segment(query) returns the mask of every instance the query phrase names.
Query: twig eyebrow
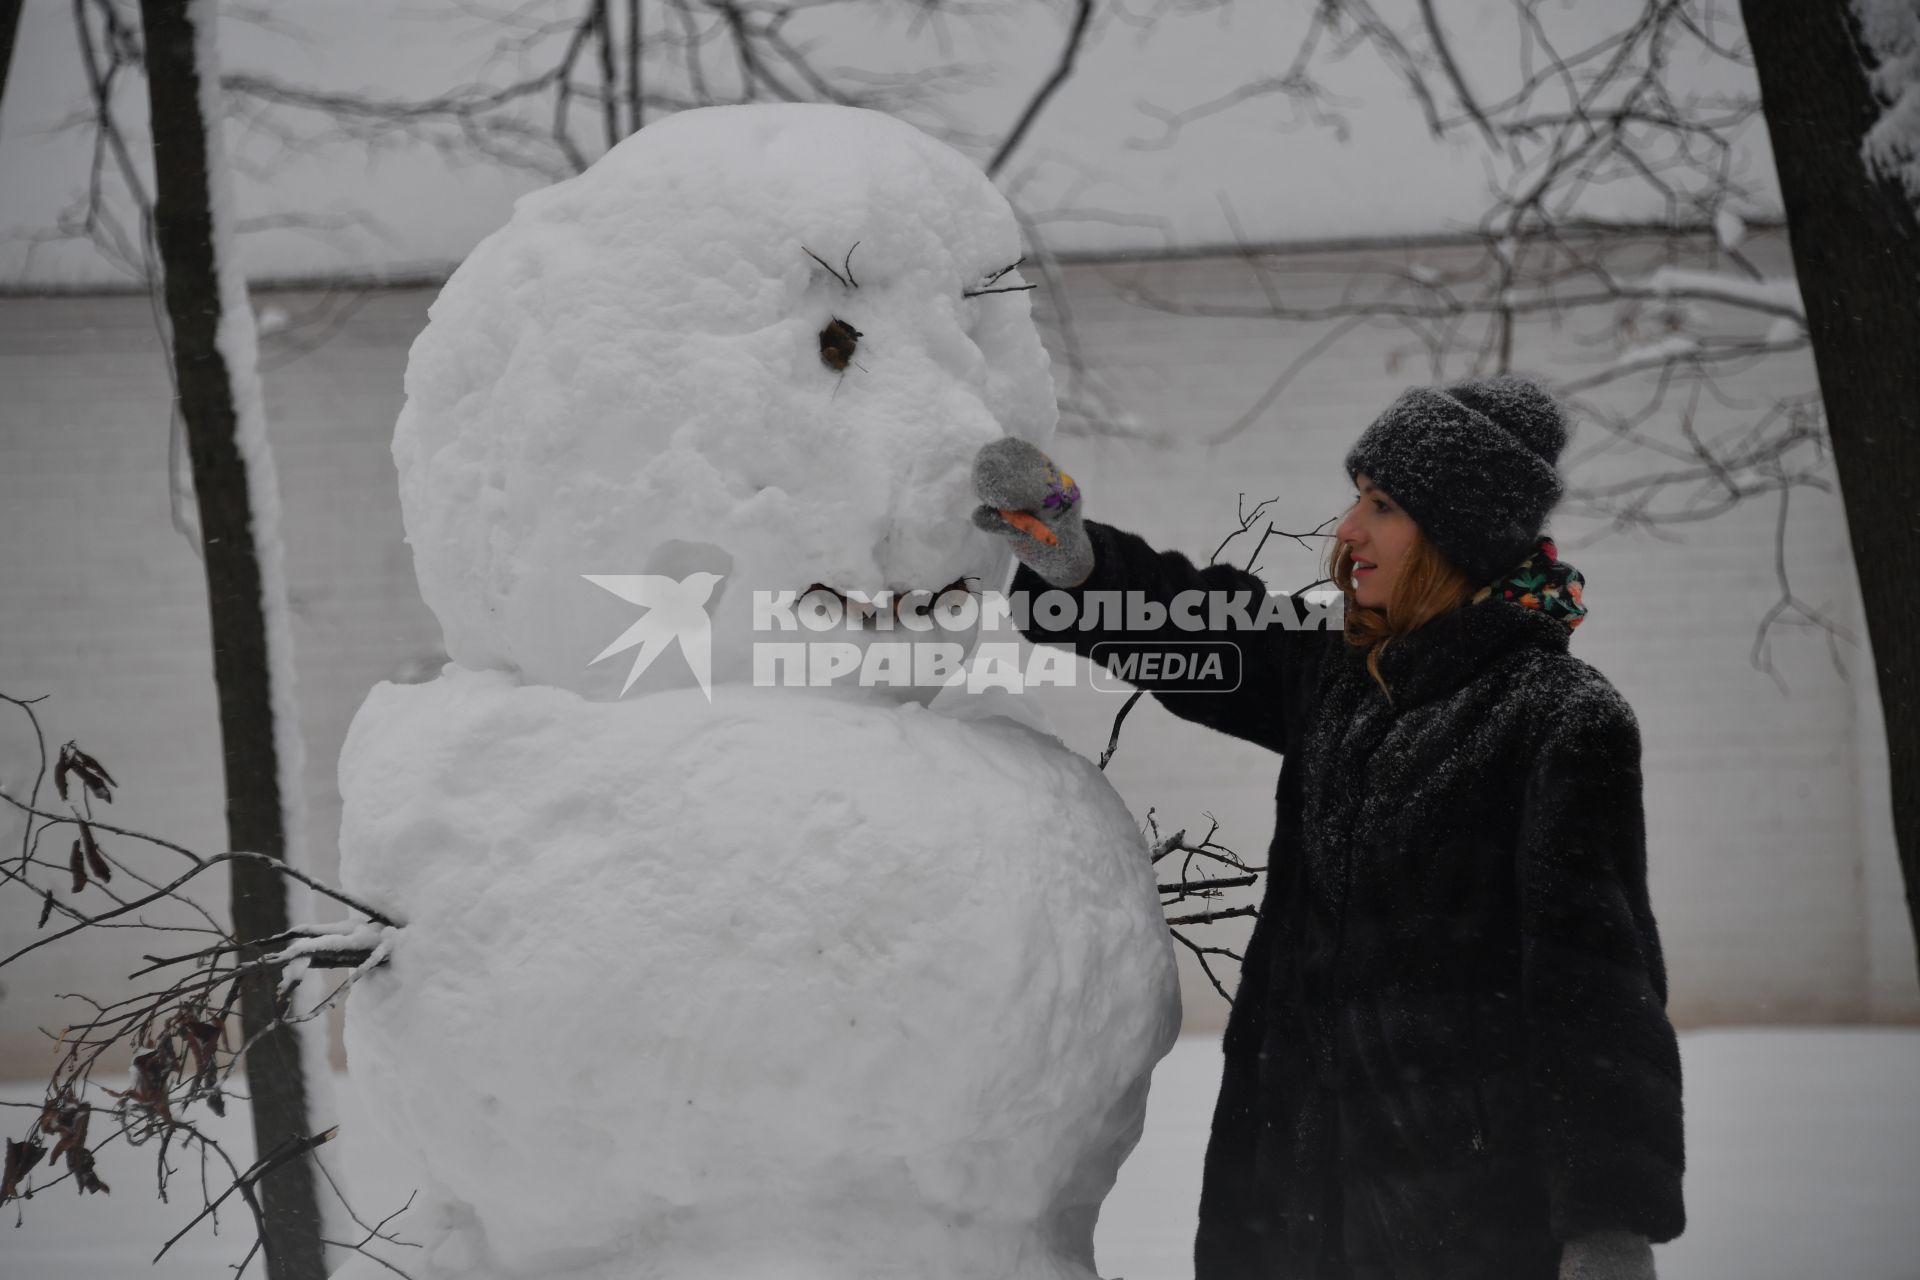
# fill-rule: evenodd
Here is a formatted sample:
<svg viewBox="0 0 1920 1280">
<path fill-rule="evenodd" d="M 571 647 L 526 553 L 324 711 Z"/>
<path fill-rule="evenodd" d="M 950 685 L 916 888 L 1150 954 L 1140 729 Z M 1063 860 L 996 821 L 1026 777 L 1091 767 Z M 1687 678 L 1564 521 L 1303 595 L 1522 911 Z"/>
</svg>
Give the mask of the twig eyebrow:
<svg viewBox="0 0 1920 1280">
<path fill-rule="evenodd" d="M 853 278 L 850 265 L 852 254 L 860 242 L 856 241 L 848 250 L 844 264 L 845 273 L 834 268 L 828 263 L 803 245 L 803 252 L 830 273 L 844 286 L 850 288 L 858 288 L 857 280 Z"/>
</svg>

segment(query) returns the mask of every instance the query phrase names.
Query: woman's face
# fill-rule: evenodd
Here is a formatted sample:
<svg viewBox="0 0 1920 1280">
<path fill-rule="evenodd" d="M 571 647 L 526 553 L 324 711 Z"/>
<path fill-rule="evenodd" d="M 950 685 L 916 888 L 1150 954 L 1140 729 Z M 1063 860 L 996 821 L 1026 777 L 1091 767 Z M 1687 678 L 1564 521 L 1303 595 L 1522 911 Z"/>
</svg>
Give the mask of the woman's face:
<svg viewBox="0 0 1920 1280">
<path fill-rule="evenodd" d="M 1365 607 L 1384 608 L 1415 539 L 1417 527 L 1412 518 L 1382 490 L 1375 487 L 1365 473 L 1356 475 L 1357 499 L 1336 530 L 1335 536 L 1347 545 L 1354 561 L 1355 602 Z"/>
</svg>

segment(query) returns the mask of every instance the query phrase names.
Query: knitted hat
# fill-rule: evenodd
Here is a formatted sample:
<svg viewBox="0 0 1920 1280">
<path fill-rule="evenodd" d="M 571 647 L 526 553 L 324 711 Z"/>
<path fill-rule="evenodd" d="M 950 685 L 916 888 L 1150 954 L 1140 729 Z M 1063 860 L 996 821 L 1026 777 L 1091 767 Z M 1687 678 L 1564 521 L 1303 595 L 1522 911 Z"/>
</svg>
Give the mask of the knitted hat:
<svg viewBox="0 0 1920 1280">
<path fill-rule="evenodd" d="M 1488 583 L 1532 552 L 1546 517 L 1564 493 L 1556 463 L 1569 431 L 1565 411 L 1543 387 L 1528 378 L 1504 376 L 1434 388 L 1411 388 L 1400 396 L 1362 435 L 1344 460 L 1350 479 L 1364 473 L 1409 513 L 1429 541 L 1476 585 Z"/>
</svg>

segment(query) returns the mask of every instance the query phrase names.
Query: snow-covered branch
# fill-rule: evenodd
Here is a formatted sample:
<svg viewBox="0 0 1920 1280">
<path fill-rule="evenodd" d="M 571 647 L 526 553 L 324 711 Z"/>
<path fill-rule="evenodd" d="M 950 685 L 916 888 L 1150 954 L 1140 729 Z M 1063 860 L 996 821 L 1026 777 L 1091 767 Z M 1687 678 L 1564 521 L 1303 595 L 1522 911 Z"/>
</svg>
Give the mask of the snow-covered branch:
<svg viewBox="0 0 1920 1280">
<path fill-rule="evenodd" d="M 23 819 L 19 851 L 0 860 L 0 897 L 37 902 L 41 936 L 0 959 L 0 970 L 44 948 L 84 945 L 102 929 L 148 929 L 158 940 L 196 934 L 204 943 L 177 955 L 150 954 L 129 979 L 132 990 L 108 997 L 72 994 L 85 1011 L 49 1035 L 57 1051 L 42 1105 L 28 1117 L 24 1134 L 8 1137 L 0 1200 L 24 1199 L 66 1181 L 84 1191 L 105 1192 L 97 1153 L 115 1143 L 154 1147 L 158 1191 L 164 1197 L 176 1171 L 171 1154 L 196 1156 L 204 1211 L 159 1250 L 161 1254 L 231 1199 L 245 1204 L 257 1230 L 255 1248 L 274 1266 L 274 1229 L 257 1189 L 259 1182 L 333 1137 L 331 1124 L 288 1136 L 270 1155 L 244 1168 L 195 1120 L 198 1107 L 220 1116 L 251 1051 L 275 1033 L 313 1025 L 360 977 L 386 962 L 400 927 L 391 917 L 276 857 L 244 850 L 205 855 L 175 842 L 100 820 L 94 806 L 110 804 L 119 782 L 103 762 L 71 742 L 50 753 L 36 700 L 0 694 L 0 701 L 20 710 L 36 745 L 37 767 L 30 782 L 0 786 L 0 798 Z M 191 892 L 205 874 L 243 862 L 346 906 L 359 918 L 328 924 L 298 923 L 270 937 L 248 938 L 196 902 Z M 243 983 L 256 977 L 275 983 L 269 1019 L 236 1038 Z M 362 1249 L 376 1239 L 396 1244 L 383 1221 L 370 1229 L 356 1217 L 324 1164 L 316 1163 L 345 1221 L 361 1227 L 363 1239 L 335 1241 L 341 1249 Z M 128 850 L 142 845 L 183 861 L 186 868 L 169 880 L 152 877 Z M 99 1079 L 110 1062 L 132 1057 L 131 1079 L 119 1089 Z M 346 968 L 348 976 L 327 989 L 309 971 Z M 187 913 L 187 926 L 147 914 L 154 907 Z M 52 854 L 74 832 L 70 858 Z"/>
<path fill-rule="evenodd" d="M 1338 59 L 1370 54 L 1406 87 L 1430 135 L 1474 146 L 1490 177 L 1484 211 L 1456 245 L 1389 251 L 1332 275 L 1323 262 L 1260 250 L 1248 243 L 1228 206 L 1224 223 L 1248 270 L 1245 297 L 1198 298 L 1172 293 L 1152 266 L 1111 270 L 1114 287 L 1136 303 L 1171 313 L 1305 327 L 1303 346 L 1241 413 L 1207 437 L 1219 444 L 1268 423 L 1300 375 L 1361 329 L 1405 334 L 1390 354 L 1388 373 L 1412 359 L 1432 382 L 1526 369 L 1544 375 L 1601 438 L 1564 459 L 1570 482 L 1566 509 L 1601 517 L 1613 528 L 1659 529 L 1765 496 L 1785 504 L 1791 489 L 1827 483 L 1819 400 L 1738 386 L 1741 376 L 1812 342 L 1798 283 L 1782 271 L 1781 219 L 1746 150 L 1763 117 L 1753 56 L 1729 0 L 1632 0 L 1597 33 L 1589 22 L 1571 36 L 1551 8 L 1526 0 L 1503 0 L 1467 27 L 1444 6 L 1416 3 L 1394 18 L 1369 0 L 1335 0 L 1317 7 L 1297 44 L 1277 52 L 1271 71 L 1186 108 L 1146 107 L 1162 131 L 1136 145 L 1164 147 L 1214 113 L 1281 96 L 1303 123 L 1343 130 L 1345 108 L 1321 81 Z M 1920 22 L 1907 0 L 1856 0 L 1879 62 L 1875 85 L 1889 109 L 1875 133 L 1880 156 L 1905 164 L 1920 133 Z M 1703 394 L 1743 415 L 1742 426 L 1715 439 L 1693 431 L 1694 408 Z M 1830 616 L 1802 608 L 1783 576 L 1780 601 L 1757 624 L 1757 652 L 1782 612 L 1840 634 Z M 1630 481 L 1584 482 L 1580 463 L 1605 452 L 1611 466 L 1624 449 L 1647 463 Z M 1515 48 L 1511 64 L 1479 58 L 1471 84 L 1453 54 L 1469 36 Z"/>
<path fill-rule="evenodd" d="M 1852 0 L 1863 39 L 1873 58 L 1868 81 L 1885 109 L 1863 138 L 1863 155 L 1872 170 L 1900 181 L 1913 199 L 1920 204 L 1920 9 L 1909 0 Z"/>
</svg>

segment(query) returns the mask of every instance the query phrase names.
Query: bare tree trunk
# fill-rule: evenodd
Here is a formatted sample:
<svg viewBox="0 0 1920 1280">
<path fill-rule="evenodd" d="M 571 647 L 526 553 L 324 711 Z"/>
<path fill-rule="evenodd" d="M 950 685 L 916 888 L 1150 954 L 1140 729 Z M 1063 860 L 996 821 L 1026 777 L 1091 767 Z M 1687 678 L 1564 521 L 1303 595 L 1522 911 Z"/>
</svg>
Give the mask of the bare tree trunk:
<svg viewBox="0 0 1920 1280">
<path fill-rule="evenodd" d="M 4 103 L 10 65 L 16 44 L 17 33 L 24 0 L 0 0 L 0 104 Z"/>
<path fill-rule="evenodd" d="M 629 133 L 638 132 L 644 125 L 644 112 L 642 100 L 642 62 L 644 51 L 644 17 L 641 0 L 628 0 L 627 9 L 628 13 L 625 52 L 627 85 L 626 94 L 629 105 Z"/>
<path fill-rule="evenodd" d="M 1920 226 L 1914 203 L 1897 182 L 1869 173 L 1861 153 L 1863 137 L 1882 111 L 1866 80 L 1867 58 L 1848 4 L 1781 0 L 1743 0 L 1743 13 L 1758 72 L 1857 567 L 1888 736 L 1893 816 L 1910 918 L 1920 934 L 1920 599 L 1912 588 L 1920 579 L 1920 303 Z"/>
<path fill-rule="evenodd" d="M 198 25 L 213 20 L 213 7 L 190 0 L 142 0 L 156 180 L 155 220 L 181 412 L 186 425 L 203 542 L 224 766 L 230 848 L 285 858 L 287 844 L 262 565 L 235 376 L 220 335 L 235 323 L 223 294 L 215 202 L 220 197 L 203 98 Z M 243 979 L 241 1010 L 253 1128 L 260 1159 L 290 1149 L 310 1136 L 308 1087 L 297 1033 L 276 1018 L 277 969 Z M 305 1157 L 287 1161 L 261 1180 L 268 1270 L 271 1280 L 324 1280 L 325 1272 L 313 1163 Z M 246 942 L 283 933 L 290 923 L 284 880 L 274 869 L 243 858 L 231 864 L 234 935 Z"/>
</svg>

